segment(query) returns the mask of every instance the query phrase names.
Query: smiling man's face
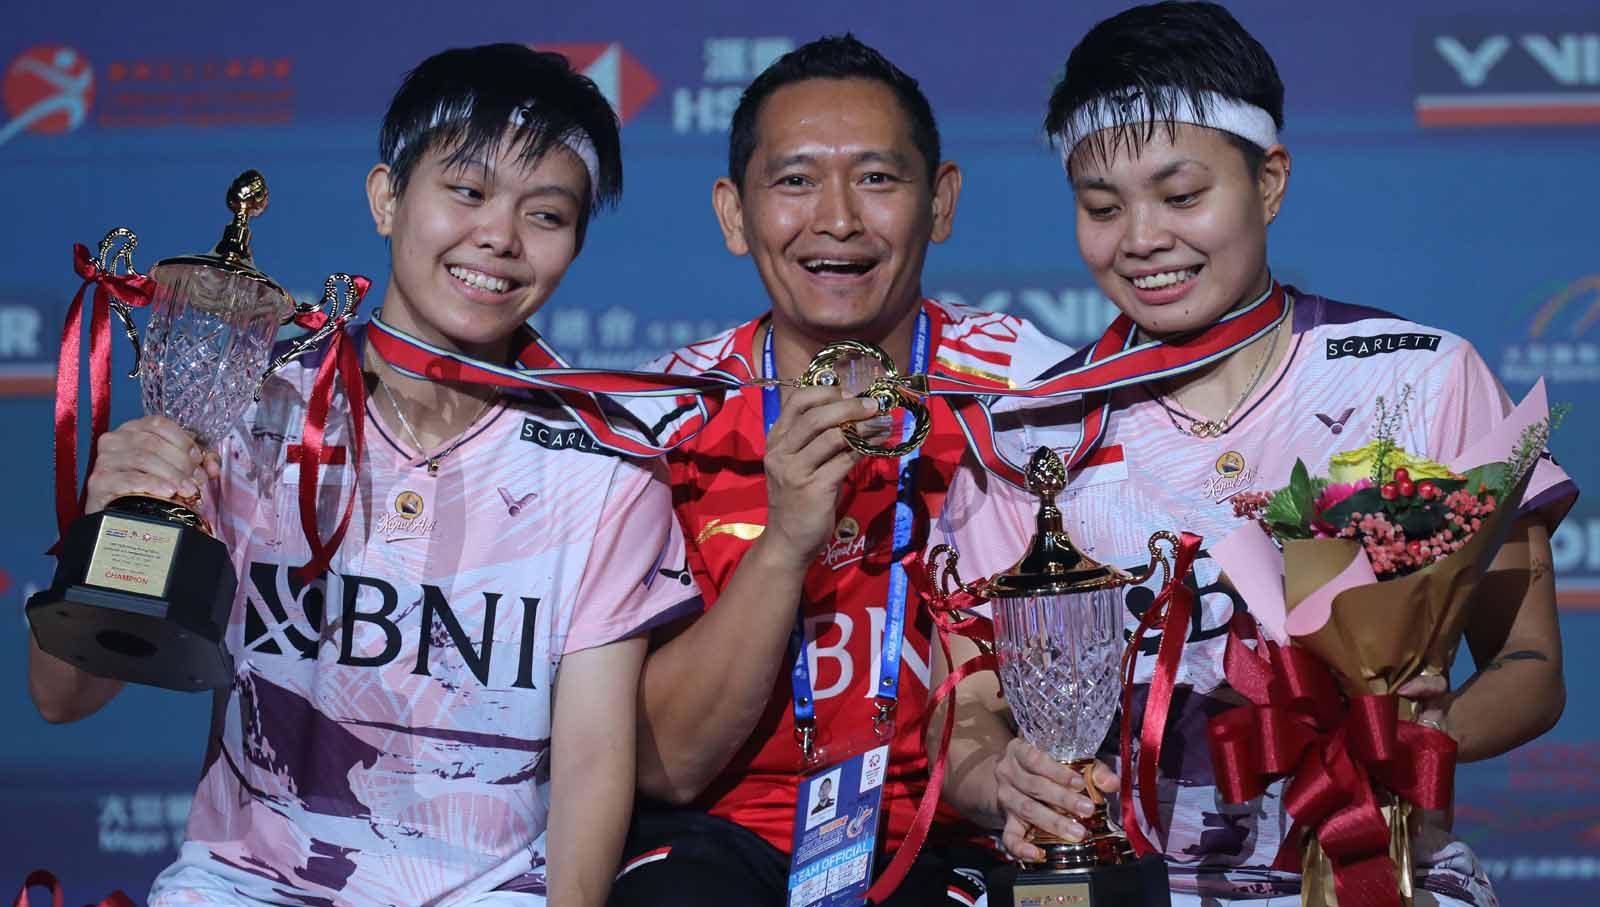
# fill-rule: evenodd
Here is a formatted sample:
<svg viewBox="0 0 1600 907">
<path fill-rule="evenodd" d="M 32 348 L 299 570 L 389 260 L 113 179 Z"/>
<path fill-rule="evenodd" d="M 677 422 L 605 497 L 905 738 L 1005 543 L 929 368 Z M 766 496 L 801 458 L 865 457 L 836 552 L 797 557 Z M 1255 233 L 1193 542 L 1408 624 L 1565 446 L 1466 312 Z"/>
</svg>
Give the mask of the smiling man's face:
<svg viewBox="0 0 1600 907">
<path fill-rule="evenodd" d="M 740 187 L 725 178 L 716 187 L 716 202 L 729 250 L 753 258 L 778 316 L 816 340 L 881 337 L 916 310 L 921 298 L 921 273 L 929 244 L 948 238 L 959 177 L 953 165 L 943 164 L 933 174 L 913 141 L 911 121 L 889 85 L 869 79 L 814 79 L 785 85 L 764 101 L 756 124 L 757 143 Z"/>
</svg>

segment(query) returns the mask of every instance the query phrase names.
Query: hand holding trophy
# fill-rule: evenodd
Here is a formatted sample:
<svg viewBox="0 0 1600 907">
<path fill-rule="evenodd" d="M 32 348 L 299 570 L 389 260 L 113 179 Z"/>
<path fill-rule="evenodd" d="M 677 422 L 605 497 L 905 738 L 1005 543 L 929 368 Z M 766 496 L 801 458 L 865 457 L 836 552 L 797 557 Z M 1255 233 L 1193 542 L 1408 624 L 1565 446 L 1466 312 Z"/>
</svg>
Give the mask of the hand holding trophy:
<svg viewBox="0 0 1600 907">
<path fill-rule="evenodd" d="M 118 497 L 105 510 L 73 520 L 61 538 L 58 566 L 50 587 L 30 597 L 25 609 L 41 650 L 96 675 L 179 690 L 213 689 L 230 685 L 234 667 L 223 640 L 238 581 L 229 554 L 202 516 L 198 494 L 190 498 Z M 136 369 L 146 414 L 166 415 L 192 434 L 202 447 L 214 447 L 227 436 L 272 373 L 309 350 L 350 321 L 360 294 L 347 274 L 329 277 L 323 300 L 314 305 L 297 305 L 285 290 L 255 267 L 250 246 L 250 219 L 264 211 L 269 197 L 263 177 L 252 169 L 231 184 L 226 200 L 233 217 L 213 251 L 160 260 L 149 275 L 156 285 Z M 101 244 L 97 268 L 107 274 L 120 262 L 134 275 L 132 252 L 138 240 L 130 230 L 117 229 Z M 308 314 L 326 310 L 324 324 L 269 363 L 278 328 Z M 111 307 L 138 346 L 127 301 L 111 298 Z"/>
<path fill-rule="evenodd" d="M 1085 789 L 1096 802 L 1095 813 L 1079 820 L 1089 834 L 1075 843 L 1032 828 L 1027 839 L 1047 854 L 1044 863 L 1023 868 L 1014 885 L 1014 904 L 1062 903 L 1143 907 L 1164 907 L 1170 903 L 1165 863 L 1159 854 L 1136 858 L 1125 835 L 1111 823 L 1105 801 L 1091 782 L 1094 757 L 1109 728 L 1121 695 L 1120 664 L 1127 648 L 1123 640 L 1123 586 L 1147 580 L 1159 565 L 1171 583 L 1169 564 L 1155 543 L 1164 539 L 1175 546 L 1179 540 L 1170 533 L 1157 533 L 1150 539 L 1151 564 L 1136 576 L 1099 563 L 1080 552 L 1064 529 L 1054 498 L 1066 485 L 1066 468 L 1053 450 L 1041 446 L 1027 465 L 1028 489 L 1040 498 L 1036 532 L 1028 551 L 1015 566 L 980 585 L 963 584 L 957 572 L 957 554 L 944 544 L 930 554 L 929 572 L 946 598 L 958 588 L 991 602 L 1001 685 L 1023 739 L 1085 779 Z"/>
</svg>

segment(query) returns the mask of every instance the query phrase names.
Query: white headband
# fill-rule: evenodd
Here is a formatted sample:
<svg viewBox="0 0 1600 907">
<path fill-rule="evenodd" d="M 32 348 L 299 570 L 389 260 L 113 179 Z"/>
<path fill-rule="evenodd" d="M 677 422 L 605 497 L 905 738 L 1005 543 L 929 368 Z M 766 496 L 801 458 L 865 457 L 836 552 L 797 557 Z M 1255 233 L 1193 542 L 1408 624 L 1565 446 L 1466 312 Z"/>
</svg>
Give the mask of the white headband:
<svg viewBox="0 0 1600 907">
<path fill-rule="evenodd" d="M 1165 118 L 1169 111 L 1171 122 L 1205 126 L 1233 134 L 1265 149 L 1277 143 L 1276 125 L 1271 114 L 1261 108 L 1215 92 L 1203 92 L 1199 95 L 1203 110 L 1197 110 L 1187 93 L 1171 87 L 1162 90 L 1161 117 L 1155 116 L 1149 97 L 1138 90 L 1104 95 L 1080 106 L 1060 134 L 1062 157 L 1064 165 L 1079 143 L 1099 130 Z M 1132 109 L 1136 104 L 1143 109 L 1136 116 Z"/>
<path fill-rule="evenodd" d="M 575 129 L 559 137 L 558 142 L 579 158 L 586 170 L 590 183 L 592 200 L 598 200 L 600 192 L 599 179 L 599 159 L 594 145 L 588 134 Z M 447 122 L 465 120 L 471 117 L 472 109 L 470 103 L 464 107 L 439 104 L 424 131 L 431 131 Z M 533 105 L 531 101 L 512 109 L 509 120 L 512 125 L 523 126 L 533 117 Z M 405 146 L 404 137 L 398 139 L 392 155 L 397 160 Z"/>
</svg>

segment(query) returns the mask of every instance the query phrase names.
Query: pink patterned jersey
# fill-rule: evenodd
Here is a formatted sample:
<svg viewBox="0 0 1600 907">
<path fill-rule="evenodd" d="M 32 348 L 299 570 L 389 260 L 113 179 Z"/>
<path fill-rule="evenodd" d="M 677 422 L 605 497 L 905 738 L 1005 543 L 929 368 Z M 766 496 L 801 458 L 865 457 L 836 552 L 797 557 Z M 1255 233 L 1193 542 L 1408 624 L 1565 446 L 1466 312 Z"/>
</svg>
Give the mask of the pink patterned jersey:
<svg viewBox="0 0 1600 907">
<path fill-rule="evenodd" d="M 1211 441 L 1180 434 L 1169 417 L 1170 402 L 1139 386 L 1115 395 L 1109 429 L 1098 453 L 1074 474 L 1058 499 L 1068 531 L 1087 552 L 1103 562 L 1130 569 L 1147 563 L 1146 540 L 1154 530 L 1188 530 L 1214 544 L 1239 526 L 1229 498 L 1245 490 L 1268 491 L 1285 485 L 1297 457 L 1315 473 L 1325 471 L 1331 455 L 1372 440 L 1378 395 L 1395 401 L 1406 384 L 1414 394 L 1395 441 L 1411 452 L 1443 460 L 1461 451 L 1509 410 L 1510 401 L 1475 349 L 1459 337 L 1372 310 L 1293 293 L 1292 341 L 1286 360 L 1241 407 L 1229 432 Z M 1217 564 L 1203 551 L 1189 580 L 1201 595 L 1183 655 L 1160 770 L 1160 801 L 1170 826 L 1158 835 L 1168 857 L 1174 890 L 1235 899 L 1297 893 L 1299 876 L 1268 870 L 1290 825 L 1276 785 L 1257 801 L 1229 806 L 1218 797 L 1205 734 L 1207 718 L 1233 705 L 1224 699 L 1222 657 L 1229 618 L 1248 604 L 1220 583 Z M 989 575 L 1017 561 L 1033 531 L 1036 500 L 989 476 L 963 471 L 950 491 L 942 529 L 960 549 L 963 574 Z M 1426 857 L 1425 886 L 1444 896 L 1484 904 L 1493 898 L 1469 850 L 1436 834 L 1418 850 Z M 1076 401 L 1018 415 L 1002 444 L 1013 459 L 1041 444 L 1067 448 L 1076 441 L 1082 412 Z M 1576 492 L 1570 480 L 1547 458 L 1537 468 L 1524 508 L 1543 508 L 1553 528 Z M 1134 740 L 1161 635 L 1146 638 L 1139 654 L 1135 693 Z M 1131 631 L 1158 591 L 1159 575 L 1151 583 L 1127 589 L 1126 628 Z"/>
<path fill-rule="evenodd" d="M 298 512 L 303 406 L 318 363 L 314 359 L 283 369 L 223 448 L 223 480 L 209 491 L 217 536 L 229 546 L 240 579 L 226 641 L 237 663 L 234 686 L 219 694 L 208 757 L 178 861 L 157 879 L 151 903 L 392 904 L 543 903 L 554 681 L 563 654 L 627 638 L 698 605 L 668 487 L 648 469 L 600 452 L 593 439 L 543 396 L 507 394 L 470 427 L 432 475 L 404 435 L 391 435 L 367 406 L 365 463 L 352 477 L 347 423 L 331 426 L 332 453 L 318 481 L 321 530 L 331 532 L 353 481 L 360 491 L 349 531 L 327 575 L 305 584 L 290 573 L 309 558 Z"/>
</svg>

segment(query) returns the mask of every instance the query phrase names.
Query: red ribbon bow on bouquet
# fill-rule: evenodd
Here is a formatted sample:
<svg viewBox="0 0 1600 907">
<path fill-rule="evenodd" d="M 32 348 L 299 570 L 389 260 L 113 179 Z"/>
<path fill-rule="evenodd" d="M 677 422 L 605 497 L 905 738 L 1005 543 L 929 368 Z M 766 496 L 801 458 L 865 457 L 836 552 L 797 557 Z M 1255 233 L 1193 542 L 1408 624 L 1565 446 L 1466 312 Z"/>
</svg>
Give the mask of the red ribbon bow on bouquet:
<svg viewBox="0 0 1600 907">
<path fill-rule="evenodd" d="M 30 907 L 29 889 L 37 886 L 49 888 L 52 898 L 52 907 L 64 907 L 64 893 L 59 881 L 50 871 L 40 869 L 30 873 L 13 903 L 13 907 Z M 135 902 L 119 889 L 101 900 L 94 907 L 135 907 Z"/>
<path fill-rule="evenodd" d="M 325 443 L 335 381 L 340 380 L 350 410 L 351 426 L 351 474 L 359 477 L 363 459 L 365 390 L 359 351 L 343 327 L 371 286 L 371 280 L 356 274 L 349 279 L 354 298 L 343 312 L 320 309 L 297 314 L 293 321 L 298 326 L 314 333 L 335 322 L 328 347 L 314 378 L 312 393 L 306 407 L 301 440 L 303 451 L 298 495 L 300 522 L 311 553 L 308 563 L 294 570 L 294 577 L 309 582 L 327 570 L 348 528 L 357 498 L 354 486 L 339 522 L 326 542 L 320 538 L 316 517 L 317 476 L 322 462 L 331 459 Z"/>
<path fill-rule="evenodd" d="M 129 307 L 147 307 L 154 295 L 156 284 L 148 275 L 114 273 L 114 267 L 104 270 L 83 244 L 74 244 L 74 270 L 84 280 L 69 306 L 65 319 L 57 371 L 54 416 L 58 541 L 50 552 L 55 554 L 68 525 L 83 513 L 85 491 L 77 488 L 78 416 L 82 350 L 82 313 L 84 294 L 91 285 L 96 286 L 92 300 L 89 331 L 91 418 L 88 472 L 94 469 L 99 438 L 109 430 L 111 353 L 110 313 L 112 296 Z"/>
<path fill-rule="evenodd" d="M 980 671 L 997 669 L 998 663 L 993 651 L 993 625 L 989 619 L 973 614 L 959 614 L 986 602 L 982 592 L 989 580 L 980 580 L 947 596 L 942 593 L 920 551 L 913 551 L 901 559 L 911 590 L 927 605 L 946 664 L 951 664 L 949 637 L 953 634 L 975 640 L 985 652 L 952 669 L 930 698 L 920 720 L 925 740 L 927 724 L 938 706 L 952 696 L 958 684 L 967 677 Z M 866 894 L 869 902 L 880 903 L 893 893 L 906 875 L 925 842 L 938 806 L 948 759 L 948 748 L 954 725 L 955 711 L 953 703 L 945 712 L 937 755 L 930 766 L 928 783 L 909 831 L 892 860 Z"/>
<path fill-rule="evenodd" d="M 1346 701 L 1331 670 L 1307 650 L 1260 639 L 1248 614 L 1235 615 L 1225 653 L 1225 670 L 1230 684 L 1252 702 L 1211 719 L 1208 731 L 1219 790 L 1226 802 L 1241 803 L 1260 795 L 1276 777 L 1290 778 L 1283 800 L 1294 822 L 1274 867 L 1297 872 L 1296 850 L 1306 830 L 1312 831 L 1333 865 L 1336 893 L 1340 904 L 1399 907 L 1401 900 L 1390 850 L 1390 826 L 1380 810 L 1374 790 L 1375 783 L 1418 807 L 1441 810 L 1451 802 L 1456 743 L 1442 732 L 1398 718 L 1398 697 L 1392 694 L 1356 696 Z"/>
</svg>

